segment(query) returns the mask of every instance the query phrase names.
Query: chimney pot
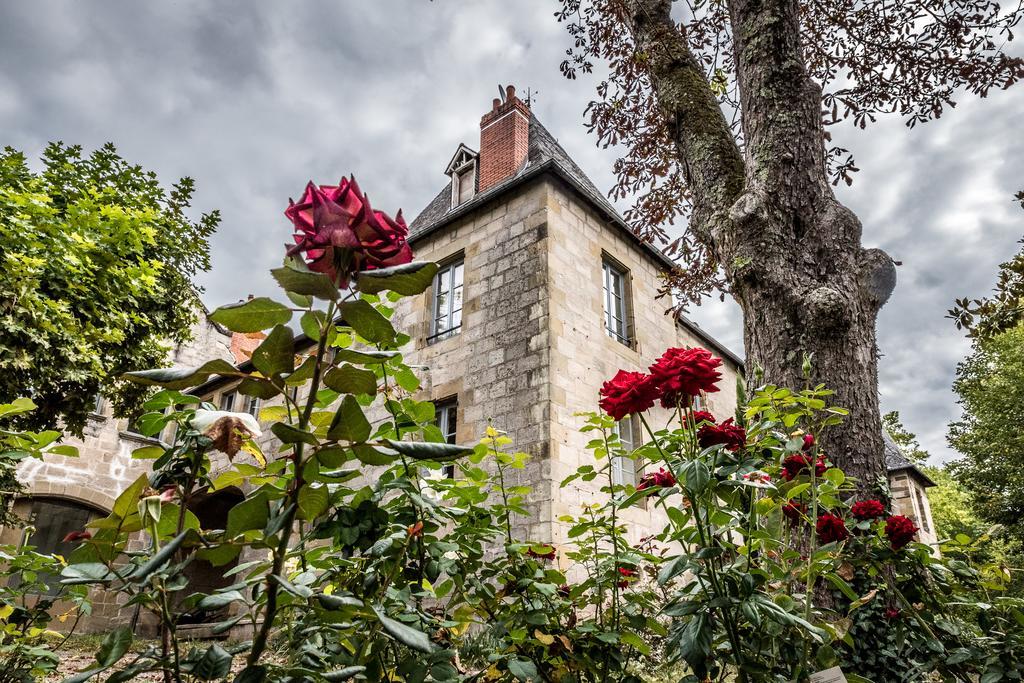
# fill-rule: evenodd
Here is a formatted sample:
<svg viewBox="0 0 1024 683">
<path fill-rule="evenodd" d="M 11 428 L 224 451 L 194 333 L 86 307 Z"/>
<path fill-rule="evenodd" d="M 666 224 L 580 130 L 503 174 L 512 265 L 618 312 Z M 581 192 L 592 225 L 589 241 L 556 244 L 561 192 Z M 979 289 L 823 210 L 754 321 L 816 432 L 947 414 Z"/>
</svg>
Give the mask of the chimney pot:
<svg viewBox="0 0 1024 683">
<path fill-rule="evenodd" d="M 511 84 L 506 86 L 506 99 L 511 100 L 515 98 L 515 87 Z"/>
<path fill-rule="evenodd" d="M 495 97 L 492 101 L 492 111 L 497 111 L 501 105 L 501 100 Z"/>
</svg>

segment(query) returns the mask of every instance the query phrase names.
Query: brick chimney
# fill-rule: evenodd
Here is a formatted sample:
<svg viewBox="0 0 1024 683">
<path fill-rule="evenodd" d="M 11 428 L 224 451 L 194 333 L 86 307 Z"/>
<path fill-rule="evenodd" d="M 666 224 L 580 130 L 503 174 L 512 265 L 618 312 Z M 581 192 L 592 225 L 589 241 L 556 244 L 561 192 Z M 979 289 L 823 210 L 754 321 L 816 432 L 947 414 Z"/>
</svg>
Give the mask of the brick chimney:
<svg viewBox="0 0 1024 683">
<path fill-rule="evenodd" d="M 526 159 L 528 151 L 530 110 L 527 104 L 516 96 L 514 86 L 508 84 L 504 103 L 499 99 L 493 99 L 492 109 L 482 117 L 481 122 L 479 161 L 479 193 L 514 175 Z"/>
</svg>

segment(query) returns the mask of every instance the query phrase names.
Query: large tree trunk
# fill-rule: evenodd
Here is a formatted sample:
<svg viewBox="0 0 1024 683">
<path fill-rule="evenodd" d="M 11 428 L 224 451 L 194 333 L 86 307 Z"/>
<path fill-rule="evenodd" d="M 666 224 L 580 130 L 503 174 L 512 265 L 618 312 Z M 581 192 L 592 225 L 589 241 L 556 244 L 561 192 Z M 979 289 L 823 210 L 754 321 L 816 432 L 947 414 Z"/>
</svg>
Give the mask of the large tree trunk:
<svg viewBox="0 0 1024 683">
<path fill-rule="evenodd" d="M 698 63 L 670 16 L 671 0 L 631 0 L 630 25 L 637 46 L 650 65 L 652 82 L 686 173 L 693 205 L 690 227 L 713 250 L 744 315 L 744 334 L 748 376 L 761 369 L 766 382 L 796 388 L 806 382 L 802 370 L 805 353 L 811 357 L 811 381 L 836 390 L 835 404 L 851 410 L 844 424 L 826 434 L 822 444 L 831 459 L 859 481 L 862 489 L 874 486 L 885 471 L 877 388 L 876 316 L 895 284 L 894 262 L 882 251 L 860 247 L 861 224 L 853 213 L 837 201 L 827 180 L 819 87 L 808 77 L 801 52 L 798 0 L 729 0 L 745 149 L 740 150 Z"/>
</svg>

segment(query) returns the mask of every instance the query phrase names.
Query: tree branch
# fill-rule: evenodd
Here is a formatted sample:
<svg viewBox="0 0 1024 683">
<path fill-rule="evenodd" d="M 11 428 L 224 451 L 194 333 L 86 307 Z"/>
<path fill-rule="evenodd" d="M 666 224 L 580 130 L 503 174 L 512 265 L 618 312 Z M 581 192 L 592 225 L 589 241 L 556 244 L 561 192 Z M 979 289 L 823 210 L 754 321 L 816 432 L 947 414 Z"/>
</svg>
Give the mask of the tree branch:
<svg viewBox="0 0 1024 683">
<path fill-rule="evenodd" d="M 744 190 L 744 162 L 737 143 L 700 63 L 690 49 L 680 29 L 671 19 L 671 0 L 626 0 L 628 14 L 625 18 L 635 42 L 636 58 L 645 62 L 671 137 L 681 158 L 693 208 L 690 226 L 703 242 L 713 247 L 721 260 L 721 256 L 713 236 L 715 224 L 726 217 L 731 206 Z"/>
</svg>

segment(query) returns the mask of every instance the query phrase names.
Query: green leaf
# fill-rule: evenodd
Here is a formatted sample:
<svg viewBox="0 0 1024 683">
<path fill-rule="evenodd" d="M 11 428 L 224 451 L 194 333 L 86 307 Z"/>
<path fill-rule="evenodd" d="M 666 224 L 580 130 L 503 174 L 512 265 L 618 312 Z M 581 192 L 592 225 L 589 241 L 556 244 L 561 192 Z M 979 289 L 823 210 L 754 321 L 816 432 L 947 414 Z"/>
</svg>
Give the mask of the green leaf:
<svg viewBox="0 0 1024 683">
<path fill-rule="evenodd" d="M 106 669 L 102 667 L 96 667 L 79 673 L 63 680 L 62 683 L 83 683 L 93 677 L 103 672 Z"/>
<path fill-rule="evenodd" d="M 429 654 L 437 648 L 426 634 L 403 623 L 390 618 L 385 614 L 381 608 L 373 607 L 373 610 L 386 633 L 399 642 L 412 649 Z"/>
<path fill-rule="evenodd" d="M 326 386 L 340 393 L 372 395 L 376 393 L 377 387 L 377 377 L 372 371 L 360 369 L 348 364 L 343 364 L 340 366 L 332 368 L 325 374 L 323 381 Z"/>
<path fill-rule="evenodd" d="M 271 432 L 280 439 L 283 443 L 287 444 L 304 443 L 315 446 L 318 442 L 316 436 L 310 432 L 302 430 L 287 423 L 281 422 L 276 422 L 271 427 Z"/>
<path fill-rule="evenodd" d="M 271 270 L 271 274 L 282 288 L 294 294 L 312 296 L 324 300 L 337 300 L 339 296 L 339 290 L 329 277 L 323 274 L 310 271 L 306 265 L 300 260 L 289 258 L 282 267 Z"/>
<path fill-rule="evenodd" d="M 261 331 L 275 325 L 282 325 L 288 322 L 292 316 L 292 312 L 289 307 L 265 297 L 258 297 L 245 301 L 220 307 L 209 315 L 209 320 L 222 325 L 231 331 L 244 333 Z"/>
<path fill-rule="evenodd" d="M 237 589 L 208 595 L 203 597 L 196 605 L 198 609 L 206 611 L 215 611 L 235 602 L 244 601 L 244 597 Z"/>
<path fill-rule="evenodd" d="M 385 439 L 389 446 L 403 455 L 418 460 L 429 460 L 437 462 L 445 462 L 455 460 L 473 453 L 474 448 L 455 444 L 428 442 L 395 441 L 390 439 Z"/>
<path fill-rule="evenodd" d="M 365 442 L 369 437 L 372 431 L 371 426 L 364 414 L 356 398 L 351 395 L 346 395 L 342 400 L 341 404 L 336 413 L 328 432 L 328 437 L 332 439 L 343 440 L 356 443 Z"/>
<path fill-rule="evenodd" d="M 215 359 L 195 368 L 174 368 L 143 370 L 124 373 L 121 377 L 128 381 L 138 384 L 150 386 L 159 386 L 174 390 L 181 390 L 196 386 L 206 381 L 211 375 L 230 376 L 245 376 L 245 374 L 223 359 Z"/>
<path fill-rule="evenodd" d="M 117 577 L 116 575 L 109 571 L 105 564 L 99 563 L 78 563 L 69 565 L 63 568 L 61 572 L 61 583 L 65 585 L 76 585 L 99 584 L 108 583 Z"/>
<path fill-rule="evenodd" d="M 272 580 L 289 594 L 305 599 L 307 599 L 313 596 L 313 591 L 306 586 L 296 585 L 279 575 L 271 575 Z"/>
<path fill-rule="evenodd" d="M 349 349 L 337 349 L 335 352 L 335 358 L 337 361 L 354 363 L 363 365 L 372 364 L 382 364 L 399 355 L 396 351 L 357 351 Z"/>
<path fill-rule="evenodd" d="M 356 444 L 352 449 L 356 456 L 362 463 L 372 466 L 378 466 L 389 465 L 397 459 L 398 453 L 390 449 L 378 448 L 364 444 Z"/>
<path fill-rule="evenodd" d="M 692 493 L 697 494 L 701 492 L 707 487 L 710 482 L 710 471 L 705 463 L 700 460 L 692 460 L 684 466 L 681 473 L 685 477 L 686 486 Z"/>
<path fill-rule="evenodd" d="M 364 605 L 363 601 L 357 598 L 349 596 L 341 596 L 330 594 L 317 594 L 315 597 L 322 607 L 329 610 L 340 610 L 346 608 L 360 608 Z"/>
<path fill-rule="evenodd" d="M 710 656 L 713 633 L 713 628 L 707 614 L 703 612 L 695 615 L 687 622 L 680 635 L 679 642 L 679 654 L 693 669 L 702 671 L 706 660 Z"/>
<path fill-rule="evenodd" d="M 437 264 L 429 262 L 415 261 L 410 263 L 383 269 L 359 272 L 356 276 L 356 284 L 359 292 L 374 294 L 384 290 L 390 290 L 405 295 L 414 295 L 422 293 L 430 286 L 437 271 Z"/>
<path fill-rule="evenodd" d="M 267 378 L 281 374 L 290 373 L 294 370 L 295 353 L 294 348 L 294 336 L 291 329 L 282 325 L 276 325 L 270 333 L 253 352 L 251 357 L 254 367 Z"/>
<path fill-rule="evenodd" d="M 269 501 L 266 493 L 261 491 L 243 501 L 229 510 L 227 519 L 226 532 L 229 539 L 244 532 L 264 528 L 269 518 Z"/>
<path fill-rule="evenodd" d="M 354 666 L 351 666 L 338 670 L 326 673 L 323 676 L 326 681 L 332 682 L 347 681 L 366 670 L 365 666 L 358 665 Z"/>
<path fill-rule="evenodd" d="M 5 404 L 0 404 L 0 417 L 19 414 L 34 410 L 37 406 L 31 399 L 23 397 L 15 398 L 11 403 Z"/>
<path fill-rule="evenodd" d="M 262 683 L 266 680 L 267 672 L 266 667 L 262 665 L 247 666 L 235 676 L 232 683 Z"/>
<path fill-rule="evenodd" d="M 509 672 L 519 681 L 526 682 L 539 680 L 539 675 L 536 667 L 532 661 L 524 659 L 514 658 L 508 661 Z"/>
<path fill-rule="evenodd" d="M 314 342 L 319 341 L 321 325 L 326 317 L 323 311 L 316 310 L 305 312 L 300 318 L 300 328 L 307 337 Z"/>
<path fill-rule="evenodd" d="M 859 597 L 849 584 L 841 577 L 834 573 L 829 573 L 824 576 L 828 580 L 846 596 L 849 600 L 854 601 Z"/>
<path fill-rule="evenodd" d="M 393 325 L 369 303 L 361 299 L 343 303 L 338 307 L 342 320 L 357 333 L 365 339 L 373 343 L 388 342 L 393 340 L 396 334 Z"/>
<path fill-rule="evenodd" d="M 299 490 L 298 499 L 299 517 L 306 520 L 312 520 L 319 516 L 326 510 L 329 500 L 329 494 L 326 486 L 313 487 L 309 485 L 305 485 Z"/>
<path fill-rule="evenodd" d="M 144 582 L 156 571 L 169 561 L 188 536 L 193 535 L 196 533 L 193 529 L 186 529 L 173 539 L 167 543 L 154 555 L 145 563 L 137 568 L 128 578 L 134 582 Z"/>
<path fill-rule="evenodd" d="M 225 678 L 230 672 L 232 660 L 232 655 L 219 645 L 215 643 L 210 646 L 199 660 L 192 665 L 190 673 L 196 678 L 203 680 L 215 680 Z"/>
<path fill-rule="evenodd" d="M 116 663 L 123 657 L 130 647 L 133 640 L 133 633 L 131 628 L 127 626 L 119 627 L 107 634 L 95 656 L 97 661 L 100 666 L 106 668 L 112 666 Z"/>
</svg>

